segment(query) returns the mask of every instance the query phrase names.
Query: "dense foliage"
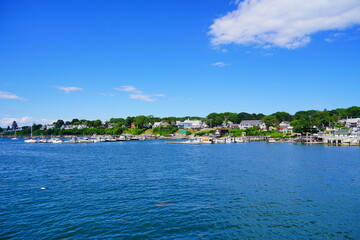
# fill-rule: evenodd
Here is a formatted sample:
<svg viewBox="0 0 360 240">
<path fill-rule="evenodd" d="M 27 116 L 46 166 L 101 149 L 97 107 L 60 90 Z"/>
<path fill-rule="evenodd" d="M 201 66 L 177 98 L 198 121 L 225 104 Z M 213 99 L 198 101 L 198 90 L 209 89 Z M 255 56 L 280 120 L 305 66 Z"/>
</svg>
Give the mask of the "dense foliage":
<svg viewBox="0 0 360 240">
<path fill-rule="evenodd" d="M 175 117 L 167 117 L 161 118 L 150 115 L 148 116 L 142 115 L 133 117 L 121 118 L 112 118 L 104 124 L 99 120 L 73 119 L 72 121 L 65 121 L 60 119 L 53 123 L 55 127 L 47 130 L 42 130 L 42 124 L 34 124 L 32 127 L 33 135 L 47 135 L 45 136 L 56 135 L 64 136 L 71 135 L 119 135 L 123 133 L 134 134 L 138 135 L 143 133 L 148 129 L 156 122 L 161 122 L 170 124 L 170 126 L 160 127 L 153 129 L 153 134 L 166 135 L 175 133 L 178 129 L 175 125 L 176 121 L 195 120 L 202 120 L 210 127 L 214 127 L 228 125 L 229 123 L 238 124 L 243 120 L 262 120 L 267 126 L 268 130 L 277 129 L 282 121 L 290 122 L 294 128 L 294 132 L 298 132 L 302 133 L 309 132 L 315 132 L 319 130 L 323 130 L 327 127 L 336 127 L 340 128 L 345 127 L 337 121 L 349 117 L 357 118 L 360 117 L 360 107 L 354 106 L 347 108 L 340 108 L 328 111 L 326 108 L 322 111 L 315 110 L 299 111 L 292 115 L 286 112 L 278 112 L 268 115 L 242 112 L 238 113 L 227 112 L 221 113 L 211 113 L 204 118 L 195 116 Z M 246 135 L 260 135 L 269 134 L 272 132 L 264 132 L 256 128 L 245 129 Z M 14 135 L 13 129 L 17 127 L 17 123 L 13 122 L 11 126 L 7 126 L 7 130 L 0 128 L 1 135 Z M 31 127 L 23 127 L 22 130 L 17 130 L 17 135 L 30 135 Z M 241 136 L 243 131 L 235 128 L 229 131 L 235 136 Z M 65 129 L 64 127 L 69 125 L 74 126 L 86 126 L 85 128 L 75 129 Z M 211 131 L 205 132 L 199 132 L 195 134 L 198 136 L 214 133 Z"/>
</svg>

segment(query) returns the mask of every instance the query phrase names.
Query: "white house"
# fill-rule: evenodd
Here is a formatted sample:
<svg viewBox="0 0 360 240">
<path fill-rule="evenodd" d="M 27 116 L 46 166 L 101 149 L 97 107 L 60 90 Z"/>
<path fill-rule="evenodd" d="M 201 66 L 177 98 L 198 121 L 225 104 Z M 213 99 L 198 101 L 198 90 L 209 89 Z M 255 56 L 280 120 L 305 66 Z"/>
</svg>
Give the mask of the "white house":
<svg viewBox="0 0 360 240">
<path fill-rule="evenodd" d="M 183 122 L 177 121 L 176 124 L 180 129 L 184 128 L 188 128 L 197 129 L 206 127 L 206 124 L 201 120 L 190 120 L 188 119 Z"/>
<path fill-rule="evenodd" d="M 160 127 L 164 125 L 163 124 L 162 122 L 154 122 L 154 125 L 153 123 L 152 128 Z"/>
<path fill-rule="evenodd" d="M 242 120 L 240 124 L 239 123 L 239 128 L 241 129 L 245 129 L 254 127 L 255 126 L 260 127 L 261 130 L 266 130 L 266 126 L 265 123 L 260 120 Z"/>
<path fill-rule="evenodd" d="M 279 131 L 285 133 L 292 133 L 293 129 L 293 128 L 288 121 L 282 121 L 279 125 Z"/>
<path fill-rule="evenodd" d="M 53 124 L 46 124 L 42 126 L 41 130 L 46 130 L 55 128 L 55 125 Z"/>
<path fill-rule="evenodd" d="M 338 122 L 343 123 L 345 123 L 345 126 L 349 128 L 360 128 L 360 118 L 349 118 L 347 119 L 343 119 Z"/>
</svg>

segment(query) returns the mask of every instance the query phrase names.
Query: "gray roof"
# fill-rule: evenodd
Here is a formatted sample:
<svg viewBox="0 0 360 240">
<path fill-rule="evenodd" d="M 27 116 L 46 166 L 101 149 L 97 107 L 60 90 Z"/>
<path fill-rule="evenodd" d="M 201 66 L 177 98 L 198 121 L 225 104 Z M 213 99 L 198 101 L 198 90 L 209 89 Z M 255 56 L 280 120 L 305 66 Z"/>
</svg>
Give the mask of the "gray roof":
<svg viewBox="0 0 360 240">
<path fill-rule="evenodd" d="M 242 120 L 240 124 L 241 125 L 259 125 L 263 123 L 261 120 Z"/>
</svg>

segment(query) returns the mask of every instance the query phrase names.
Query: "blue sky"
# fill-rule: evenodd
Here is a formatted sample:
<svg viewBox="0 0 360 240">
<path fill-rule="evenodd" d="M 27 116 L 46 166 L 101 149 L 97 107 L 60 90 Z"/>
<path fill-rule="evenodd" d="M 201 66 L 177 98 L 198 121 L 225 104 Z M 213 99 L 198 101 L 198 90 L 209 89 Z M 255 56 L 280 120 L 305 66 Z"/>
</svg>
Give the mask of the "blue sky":
<svg viewBox="0 0 360 240">
<path fill-rule="evenodd" d="M 213 0 L 93 1 L 19 1 L 5 0 L 0 2 L 0 126 L 5 127 L 15 119 L 22 125 L 34 122 L 43 123 L 58 119 L 70 120 L 74 118 L 107 120 L 113 117 L 122 117 L 139 115 L 172 116 L 183 116 L 190 115 L 205 116 L 212 112 L 251 112 L 268 114 L 278 111 L 296 112 L 300 110 L 348 107 L 360 104 L 360 2 L 356 0 L 337 1 L 303 0 L 299 6 L 297 1 L 264 0 L 254 1 Z"/>
</svg>

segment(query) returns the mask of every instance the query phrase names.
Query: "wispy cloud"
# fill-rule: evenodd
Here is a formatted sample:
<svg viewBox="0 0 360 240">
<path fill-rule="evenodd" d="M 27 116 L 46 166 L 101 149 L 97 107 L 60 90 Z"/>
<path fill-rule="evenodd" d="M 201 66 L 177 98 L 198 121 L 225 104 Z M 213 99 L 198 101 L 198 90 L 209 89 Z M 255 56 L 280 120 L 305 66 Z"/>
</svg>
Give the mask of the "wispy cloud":
<svg viewBox="0 0 360 240">
<path fill-rule="evenodd" d="M 117 94 L 111 93 L 105 93 L 101 92 L 100 94 L 99 92 L 99 95 L 106 96 L 114 96 Z"/>
<path fill-rule="evenodd" d="M 135 88 L 136 87 L 130 86 L 122 86 L 118 88 L 114 88 L 114 90 L 118 91 L 133 92 L 138 92 L 140 91 Z"/>
<path fill-rule="evenodd" d="M 157 100 L 153 98 L 152 99 L 150 95 L 142 94 L 130 94 L 130 99 L 137 99 L 149 102 L 153 102 Z"/>
<path fill-rule="evenodd" d="M 220 67 L 224 67 L 230 65 L 230 64 L 222 62 L 217 62 L 210 64 L 213 66 Z"/>
<path fill-rule="evenodd" d="M 130 93 L 129 98 L 131 99 L 135 99 L 150 102 L 155 102 L 157 99 L 154 97 L 166 97 L 166 95 L 164 94 L 147 94 L 143 93 L 143 91 L 137 89 L 136 87 L 132 86 L 120 86 L 122 87 L 114 88 L 114 90 L 119 91 L 128 92 Z"/>
<path fill-rule="evenodd" d="M 330 43 L 333 42 L 337 41 L 345 37 L 345 33 L 340 33 L 340 32 L 338 33 L 331 34 L 326 38 L 324 39 L 325 41 Z"/>
<path fill-rule="evenodd" d="M 166 97 L 166 95 L 164 94 L 154 94 L 154 96 L 159 97 Z"/>
<path fill-rule="evenodd" d="M 69 87 L 59 86 L 55 86 L 55 88 L 56 88 L 68 94 L 68 93 L 76 91 L 82 91 L 83 89 L 84 88 L 74 87 Z"/>
<path fill-rule="evenodd" d="M 25 116 L 26 117 L 16 118 L 8 118 L 10 117 L 4 118 L 0 118 L 0 126 L 5 127 L 11 125 L 13 121 L 16 121 L 19 126 L 26 126 L 34 124 L 32 123 L 43 124 L 48 124 L 54 122 L 55 120 L 44 119 Z"/>
<path fill-rule="evenodd" d="M 243 1 L 235 1 L 237 4 L 237 9 L 215 20 L 211 26 L 209 34 L 213 37 L 211 41 L 213 45 L 218 47 L 225 44 L 238 44 L 248 46 L 259 46 L 264 48 L 275 47 L 293 49 L 304 46 L 311 41 L 310 35 L 321 31 L 344 29 L 348 28 L 360 23 L 360 0 L 348 0 L 344 1 L 332 0 L 304 0 L 300 1 L 296 0 L 245 0 Z"/>
<path fill-rule="evenodd" d="M 0 91 L 0 99 L 5 99 L 16 100 L 27 101 L 27 99 L 25 98 L 20 97 L 17 95 L 16 94 L 4 91 Z"/>
</svg>

